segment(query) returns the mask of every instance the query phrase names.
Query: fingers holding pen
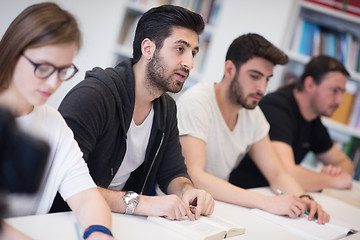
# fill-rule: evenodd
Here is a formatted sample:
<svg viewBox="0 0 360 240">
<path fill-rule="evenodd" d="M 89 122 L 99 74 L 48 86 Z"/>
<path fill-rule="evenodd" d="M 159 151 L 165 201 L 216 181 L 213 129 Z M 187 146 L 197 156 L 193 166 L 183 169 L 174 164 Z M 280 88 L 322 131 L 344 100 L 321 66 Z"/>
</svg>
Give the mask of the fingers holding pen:
<svg viewBox="0 0 360 240">
<path fill-rule="evenodd" d="M 330 215 L 323 210 L 320 204 L 315 201 L 312 197 L 308 197 L 308 195 L 304 195 L 307 197 L 302 197 L 301 200 L 306 206 L 307 210 L 306 208 L 305 214 L 308 215 L 308 220 L 318 220 L 316 221 L 320 224 L 324 224 L 330 221 Z"/>
</svg>

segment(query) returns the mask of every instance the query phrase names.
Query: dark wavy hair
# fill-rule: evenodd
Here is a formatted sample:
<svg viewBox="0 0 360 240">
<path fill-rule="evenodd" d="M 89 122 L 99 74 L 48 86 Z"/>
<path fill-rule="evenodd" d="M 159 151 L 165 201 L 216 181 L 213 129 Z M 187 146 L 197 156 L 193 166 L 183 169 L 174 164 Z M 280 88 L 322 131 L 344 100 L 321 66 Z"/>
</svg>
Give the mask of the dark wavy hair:
<svg viewBox="0 0 360 240">
<path fill-rule="evenodd" d="M 192 30 L 200 35 L 204 29 L 205 24 L 202 17 L 198 14 L 189 10 L 179 6 L 169 5 L 163 5 L 161 6 L 152 8 L 143 14 L 139 20 L 136 28 L 135 35 L 133 43 L 133 61 L 134 63 L 138 62 L 142 55 L 141 50 L 141 44 L 144 39 L 148 38 L 155 43 L 157 49 L 161 49 L 164 41 L 171 33 L 173 27 L 183 27 Z"/>
<path fill-rule="evenodd" d="M 249 33 L 240 36 L 234 40 L 228 49 L 225 61 L 231 60 L 238 70 L 241 66 L 243 64 L 254 57 L 261 57 L 266 59 L 271 62 L 275 65 L 279 64 L 280 65 L 286 65 L 289 61 L 288 56 L 281 50 L 276 47 L 270 42 L 263 37 L 257 34 L 253 33 Z"/>
<path fill-rule="evenodd" d="M 324 55 L 320 55 L 320 56 L 313 57 L 305 66 L 303 74 L 300 77 L 298 81 L 294 84 L 297 89 L 301 91 L 303 91 L 305 78 L 309 76 L 313 77 L 315 83 L 318 85 L 321 83 L 327 73 L 335 71 L 341 72 L 343 74 L 348 77 L 350 76 L 349 72 L 345 68 L 342 63 L 335 58 Z"/>
</svg>

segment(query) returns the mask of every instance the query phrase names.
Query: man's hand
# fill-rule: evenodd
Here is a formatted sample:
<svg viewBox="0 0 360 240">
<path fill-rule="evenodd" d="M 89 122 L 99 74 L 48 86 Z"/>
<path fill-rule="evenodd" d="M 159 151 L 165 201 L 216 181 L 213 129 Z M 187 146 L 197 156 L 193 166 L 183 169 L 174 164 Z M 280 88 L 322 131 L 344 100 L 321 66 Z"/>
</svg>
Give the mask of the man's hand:
<svg viewBox="0 0 360 240">
<path fill-rule="evenodd" d="M 177 219 L 181 219 L 185 216 L 188 216 L 190 220 L 194 220 L 194 216 L 190 209 L 188 204 L 187 204 L 177 196 L 175 195 L 151 196 L 140 195 L 139 203 L 135 210 L 135 214 L 139 215 L 152 216 L 160 216 L 169 219 L 173 220 Z"/>
<path fill-rule="evenodd" d="M 299 217 L 308 212 L 308 219 L 311 220 L 315 217 L 318 221 L 319 224 L 323 224 L 329 222 L 330 216 L 322 209 L 321 205 L 317 203 L 317 202 L 306 197 L 300 198 L 295 196 L 291 194 L 283 194 L 285 195 L 280 195 L 273 197 L 269 197 L 268 201 L 266 202 L 266 206 L 265 210 L 274 214 L 281 215 L 286 215 L 292 218 Z"/>
<path fill-rule="evenodd" d="M 282 195 L 281 195 L 266 197 L 265 202 L 263 209 L 264 210 L 274 214 L 281 215 L 285 215 L 290 217 L 293 218 L 301 216 L 305 211 L 306 209 L 306 205 L 297 197 L 292 194 L 284 194 Z"/>
<path fill-rule="evenodd" d="M 194 189 L 190 189 L 185 192 L 184 193 L 182 199 L 185 203 L 195 215 L 195 219 L 199 218 L 201 214 L 204 215 L 211 215 L 213 212 L 215 203 L 213 198 L 210 194 L 203 190 L 192 188 Z"/>
<path fill-rule="evenodd" d="M 352 177 L 349 173 L 342 171 L 341 173 L 335 176 L 329 176 L 328 187 L 339 189 L 351 189 L 352 187 L 352 181 L 353 181 Z"/>
<path fill-rule="evenodd" d="M 324 166 L 321 171 L 321 173 L 328 174 L 326 175 L 334 176 L 338 175 L 342 172 L 342 168 L 329 164 L 329 165 Z"/>
<path fill-rule="evenodd" d="M 324 224 L 328 222 L 329 222 L 330 217 L 322 208 L 320 204 L 319 204 L 314 200 L 312 200 L 306 197 L 304 197 L 300 199 L 305 205 L 306 206 L 306 210 L 309 212 L 308 216 L 308 220 L 313 220 L 315 216 L 316 219 L 319 224 Z"/>
</svg>

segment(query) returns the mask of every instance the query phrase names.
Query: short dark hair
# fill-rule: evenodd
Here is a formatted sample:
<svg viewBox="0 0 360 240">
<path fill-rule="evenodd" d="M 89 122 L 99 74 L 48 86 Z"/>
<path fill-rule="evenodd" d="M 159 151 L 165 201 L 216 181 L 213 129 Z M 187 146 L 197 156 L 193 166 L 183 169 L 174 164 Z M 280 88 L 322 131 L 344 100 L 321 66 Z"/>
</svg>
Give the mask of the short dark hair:
<svg viewBox="0 0 360 240">
<path fill-rule="evenodd" d="M 6 31 L 0 42 L 0 92 L 7 88 L 11 80 L 15 66 L 19 58 L 24 51 L 29 48 L 35 48 L 53 44 L 71 43 L 74 42 L 79 50 L 81 43 L 81 34 L 76 20 L 73 15 L 59 7 L 57 4 L 49 2 L 45 2 L 43 3 L 35 4 L 28 7 L 24 10 L 15 18 Z"/>
<path fill-rule="evenodd" d="M 320 56 L 313 57 L 305 66 L 303 73 L 300 77 L 299 81 L 296 84 L 296 88 L 301 91 L 304 87 L 304 82 L 306 77 L 310 76 L 313 77 L 315 83 L 318 85 L 321 83 L 327 73 L 336 71 L 340 72 L 349 78 L 350 74 L 349 73 L 340 61 L 339 61 L 335 58 L 329 56 L 323 55 L 318 55 Z"/>
<path fill-rule="evenodd" d="M 238 70 L 241 66 L 243 64 L 254 57 L 262 57 L 276 65 L 278 64 L 283 65 L 287 64 L 289 61 L 288 57 L 283 51 L 276 47 L 270 42 L 263 37 L 257 34 L 253 33 L 249 33 L 242 35 L 235 39 L 229 47 L 226 56 L 226 61 L 231 60 Z"/>
<path fill-rule="evenodd" d="M 187 28 L 196 32 L 199 36 L 204 29 L 205 25 L 203 18 L 198 14 L 189 10 L 179 6 L 169 5 L 163 5 L 161 6 L 152 8 L 143 14 L 139 20 L 136 28 L 135 35 L 133 43 L 133 61 L 134 63 L 138 62 L 142 55 L 141 50 L 141 43 L 145 38 L 149 38 L 152 41 L 154 41 L 157 49 L 161 49 L 163 42 L 171 33 L 173 27 L 175 26 Z"/>
</svg>

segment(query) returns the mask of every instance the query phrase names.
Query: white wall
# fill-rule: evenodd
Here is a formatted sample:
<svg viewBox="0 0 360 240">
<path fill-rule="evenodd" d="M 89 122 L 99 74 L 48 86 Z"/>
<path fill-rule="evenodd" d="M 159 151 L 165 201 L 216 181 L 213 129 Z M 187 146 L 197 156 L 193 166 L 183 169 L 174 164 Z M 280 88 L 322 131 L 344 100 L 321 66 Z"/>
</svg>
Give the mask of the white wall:
<svg viewBox="0 0 360 240">
<path fill-rule="evenodd" d="M 286 35 L 286 30 L 288 27 L 288 23 L 295 0 L 221 0 L 223 5 L 216 28 L 216 32 L 213 36 L 203 74 L 201 78 L 204 81 L 213 81 L 217 82 L 222 79 L 225 55 L 228 47 L 235 38 L 244 33 L 250 32 L 259 33 L 279 47 L 283 47 L 283 40 Z M 126 0 L 108 0 L 104 1 L 90 0 L 52 0 L 60 5 L 60 6 L 74 14 L 78 21 L 83 35 L 83 46 L 79 54 L 75 57 L 74 63 L 81 70 L 74 78 L 68 82 L 63 83 L 57 92 L 49 99 L 48 103 L 57 108 L 65 94 L 77 83 L 83 79 L 85 71 L 97 66 L 104 67 L 113 66 L 115 62 L 115 57 L 114 50 L 124 9 L 123 5 Z M 33 3 L 42 1 L 28 0 L 0 0 L 0 36 L 2 36 L 10 23 L 23 9 Z M 268 89 L 271 89 L 278 84 L 276 78 L 279 74 L 275 73 L 275 77 L 270 82 Z"/>
<path fill-rule="evenodd" d="M 48 103 L 57 108 L 62 99 L 71 88 L 77 83 L 82 80 L 86 71 L 96 66 L 105 67 L 113 66 L 115 62 L 115 56 L 113 51 L 119 32 L 120 22 L 122 19 L 124 0 L 108 0 L 104 1 L 86 0 L 53 0 L 59 5 L 73 14 L 78 21 L 83 37 L 83 43 L 82 48 L 74 59 L 74 64 L 79 68 L 79 72 L 74 78 L 67 82 L 63 83 L 56 93 L 49 99 Z M 23 9 L 32 4 L 43 1 L 25 0 L 0 0 L 0 36 L 2 37 L 11 22 Z"/>
</svg>

